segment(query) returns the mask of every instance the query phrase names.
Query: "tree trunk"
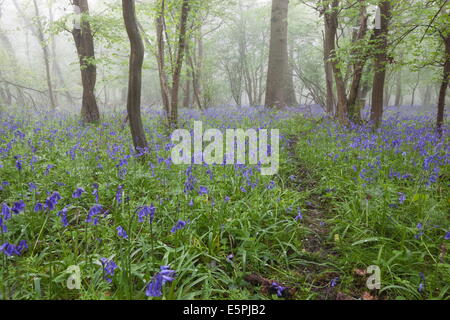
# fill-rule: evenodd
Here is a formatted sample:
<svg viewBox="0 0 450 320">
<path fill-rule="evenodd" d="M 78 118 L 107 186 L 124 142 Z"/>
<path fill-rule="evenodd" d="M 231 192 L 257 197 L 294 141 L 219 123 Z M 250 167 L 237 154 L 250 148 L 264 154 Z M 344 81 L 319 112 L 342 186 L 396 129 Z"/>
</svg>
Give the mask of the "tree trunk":
<svg viewBox="0 0 450 320">
<path fill-rule="evenodd" d="M 177 127 L 178 115 L 178 98 L 180 81 L 181 73 L 185 51 L 188 16 L 190 8 L 189 4 L 189 0 L 183 0 L 179 33 L 178 45 L 177 52 L 177 57 L 173 77 L 172 82 L 171 103 L 171 107 L 169 119 L 169 126 L 173 127 Z"/>
<path fill-rule="evenodd" d="M 329 115 L 333 115 L 334 111 L 334 104 L 335 98 L 334 100 L 333 79 L 333 68 L 330 60 L 331 56 L 331 48 L 330 43 L 335 41 L 330 37 L 331 33 L 330 32 L 330 27 L 325 18 L 325 24 L 324 35 L 324 66 L 325 70 L 326 90 L 326 111 Z"/>
<path fill-rule="evenodd" d="M 73 0 L 73 4 L 79 7 L 81 16 L 81 21 L 80 28 L 74 27 L 72 33 L 75 43 L 79 59 L 83 90 L 81 113 L 81 118 L 84 123 L 95 123 L 100 120 L 100 116 L 95 94 L 95 89 L 97 73 L 95 62 L 94 42 L 91 30 L 90 24 L 87 18 L 89 11 L 88 0 Z"/>
<path fill-rule="evenodd" d="M 349 116 L 351 120 L 357 123 L 361 122 L 361 107 L 359 101 L 357 101 L 360 86 L 364 67 L 366 60 L 365 54 L 361 54 L 361 57 L 353 65 L 353 77 L 348 100 Z M 367 23 L 368 17 L 364 1 L 360 1 L 360 10 L 359 29 L 355 36 L 353 40 L 354 43 L 362 40 L 365 36 L 367 32 Z"/>
<path fill-rule="evenodd" d="M 443 131 L 444 118 L 445 108 L 445 104 L 447 89 L 449 85 L 450 69 L 450 34 L 447 34 L 444 40 L 445 46 L 445 62 L 443 70 L 443 75 L 439 95 L 437 110 L 437 131 L 440 137 L 442 137 Z"/>
<path fill-rule="evenodd" d="M 289 52 L 288 53 L 288 57 L 286 69 L 287 69 L 287 75 L 286 82 L 287 80 L 286 89 L 286 104 L 289 106 L 294 106 L 298 105 L 298 104 L 295 91 L 294 82 L 293 62 L 294 58 L 294 52 L 291 44 L 290 48 L 288 47 Z"/>
<path fill-rule="evenodd" d="M 163 104 L 164 109 L 166 113 L 166 119 L 169 120 L 170 110 L 170 91 L 168 83 L 168 79 L 167 74 L 165 68 L 165 51 L 164 34 L 164 30 L 165 0 L 161 0 L 161 6 L 156 21 L 156 26 L 157 42 L 158 50 L 157 59 L 161 92 Z"/>
<path fill-rule="evenodd" d="M 391 13 L 390 1 L 382 1 L 379 6 L 381 21 L 380 29 L 375 29 L 374 31 L 375 51 L 374 74 L 372 94 L 372 103 L 370 119 L 375 127 L 379 127 L 381 123 L 383 115 L 383 107 L 384 89 L 386 74 L 386 66 L 388 58 L 387 55 L 387 40 L 388 30 Z"/>
<path fill-rule="evenodd" d="M 339 0 L 333 0 L 331 10 L 327 10 L 324 15 L 325 17 L 325 22 L 328 26 L 327 30 L 330 32 L 326 38 L 328 42 L 327 45 L 330 49 L 330 58 L 335 80 L 336 85 L 337 97 L 337 106 L 336 111 L 339 122 L 343 125 L 348 125 L 348 102 L 346 94 L 346 84 L 339 66 L 336 60 L 336 45 L 335 40 L 337 32 L 338 24 L 338 14 Z"/>
<path fill-rule="evenodd" d="M 47 44 L 45 40 L 43 27 L 41 19 L 38 5 L 36 1 L 37 0 L 33 0 L 34 7 L 37 24 L 36 36 L 40 42 L 41 47 L 43 51 L 43 55 L 45 67 L 47 84 L 48 88 L 51 107 L 54 111 L 56 109 L 56 105 L 54 93 L 50 68 L 50 57 Z M 17 3 L 15 7 L 18 7 Z"/>
<path fill-rule="evenodd" d="M 142 39 L 139 32 L 135 9 L 135 0 L 122 0 L 123 16 L 127 33 L 130 41 L 131 51 L 130 51 L 129 74 L 128 94 L 127 103 L 127 109 L 133 143 L 136 151 L 141 152 L 149 147 L 148 146 L 141 117 L 141 97 L 142 75 L 142 70 L 144 55 L 144 47 Z"/>
<path fill-rule="evenodd" d="M 269 108 L 276 107 L 281 108 L 286 106 L 286 86 L 287 82 L 288 50 L 287 36 L 288 32 L 288 12 L 289 0 L 272 0 L 271 29 L 268 70 L 267 78 L 266 91 L 265 106 Z"/>
</svg>

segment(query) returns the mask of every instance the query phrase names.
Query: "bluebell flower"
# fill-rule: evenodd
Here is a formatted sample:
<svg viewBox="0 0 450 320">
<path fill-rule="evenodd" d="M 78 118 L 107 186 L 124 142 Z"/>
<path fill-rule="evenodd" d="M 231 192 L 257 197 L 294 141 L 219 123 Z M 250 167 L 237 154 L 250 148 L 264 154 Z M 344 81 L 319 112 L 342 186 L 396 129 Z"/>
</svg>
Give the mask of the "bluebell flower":
<svg viewBox="0 0 450 320">
<path fill-rule="evenodd" d="M 172 233 L 174 233 L 179 230 L 183 229 L 188 223 L 188 221 L 185 221 L 179 220 L 176 224 L 171 230 Z"/>
<path fill-rule="evenodd" d="M 450 240 L 450 230 L 449 233 L 448 231 L 444 237 L 445 240 Z"/>
<path fill-rule="evenodd" d="M 233 263 L 234 254 L 233 256 L 233 254 L 229 254 L 226 258 L 226 261 L 229 263 Z"/>
<path fill-rule="evenodd" d="M 14 203 L 12 208 L 11 211 L 15 214 L 19 214 L 21 212 L 25 210 L 25 206 L 26 206 L 23 200 L 21 200 L 19 201 Z"/>
<path fill-rule="evenodd" d="M 335 287 L 340 279 L 339 277 L 335 277 L 337 278 L 333 278 L 330 283 L 331 288 L 332 287 Z"/>
<path fill-rule="evenodd" d="M 147 285 L 145 293 L 146 293 L 146 296 L 151 297 L 161 297 L 162 295 L 162 288 L 164 284 L 168 282 L 172 282 L 174 280 L 176 272 L 174 270 L 170 270 L 170 266 L 161 266 L 160 269 L 161 271 L 153 277 L 152 281 Z"/>
<path fill-rule="evenodd" d="M 99 185 L 96 183 L 95 182 L 92 186 L 94 190 L 93 189 L 92 195 L 94 195 L 96 203 L 99 203 L 99 192 L 98 194 Z"/>
<path fill-rule="evenodd" d="M 38 212 L 43 211 L 44 207 L 45 206 L 41 203 L 36 203 L 35 207 L 34 208 L 34 212 Z"/>
<path fill-rule="evenodd" d="M 125 230 L 122 226 L 120 226 L 116 228 L 117 232 L 118 232 L 118 236 L 124 238 L 124 239 L 128 239 L 128 236 Z"/>
<path fill-rule="evenodd" d="M 4 233 L 8 232 L 8 229 L 3 218 L 3 217 L 0 216 L 0 233 Z"/>
<path fill-rule="evenodd" d="M 301 211 L 299 207 L 298 212 L 298 214 L 295 218 L 296 221 L 303 220 L 303 216 Z"/>
<path fill-rule="evenodd" d="M 272 282 L 271 287 L 274 291 L 275 290 L 278 297 L 282 297 L 283 296 L 283 292 L 287 289 L 276 282 Z"/>
<path fill-rule="evenodd" d="M 3 203 L 2 206 L 1 214 L 5 220 L 9 220 L 11 217 L 12 216 L 10 207 L 5 203 Z"/>
<path fill-rule="evenodd" d="M 37 186 L 33 183 L 31 182 L 27 185 L 29 185 L 29 191 L 31 192 L 37 190 Z"/>
<path fill-rule="evenodd" d="M 156 210 L 156 209 L 152 203 L 151 206 L 144 206 L 138 209 L 137 213 L 138 215 L 138 221 L 142 223 L 147 216 L 151 217 L 150 218 L 150 223 L 153 223 L 154 217 Z"/>
<path fill-rule="evenodd" d="M 118 204 L 122 203 L 122 196 L 123 186 L 121 185 L 120 184 L 116 193 L 116 200 Z"/>
<path fill-rule="evenodd" d="M 95 216 L 99 214 L 103 211 L 103 209 L 102 205 L 97 204 L 93 206 L 92 206 L 89 211 L 86 220 L 87 223 L 93 223 L 95 226 L 98 222 L 98 219 L 96 218 L 94 219 Z"/>
<path fill-rule="evenodd" d="M 201 195 L 208 194 L 209 192 L 207 188 L 208 187 L 202 186 L 200 186 L 199 190 L 199 194 Z"/>
<path fill-rule="evenodd" d="M 62 199 L 61 194 L 60 196 L 59 192 L 54 192 L 53 194 L 46 199 L 44 207 L 50 211 L 54 210 L 59 200 Z"/>
<path fill-rule="evenodd" d="M 101 258 L 100 260 L 103 267 L 104 279 L 109 283 L 113 282 L 112 281 L 112 278 L 109 278 L 114 276 L 115 269 L 119 268 L 118 267 L 114 261 L 106 258 Z"/>
<path fill-rule="evenodd" d="M 5 255 L 10 256 L 15 256 L 13 255 L 20 256 L 27 248 L 28 250 L 28 246 L 25 240 L 21 240 L 18 245 L 14 245 L 9 243 L 5 243 L 0 246 L 0 252 L 3 252 Z"/>
<path fill-rule="evenodd" d="M 21 171 L 23 167 L 22 162 L 21 160 L 16 160 L 16 161 L 15 165 L 18 170 Z"/>
<path fill-rule="evenodd" d="M 65 208 L 64 208 L 59 212 L 58 212 L 57 216 L 61 218 L 61 222 L 63 223 L 64 227 L 67 227 L 69 224 L 67 218 L 67 214 L 68 210 L 66 206 Z"/>
<path fill-rule="evenodd" d="M 403 204 L 406 200 L 406 195 L 402 193 L 398 193 L 399 195 L 399 200 L 400 204 Z"/>
<path fill-rule="evenodd" d="M 73 192 L 72 197 L 75 198 L 80 198 L 85 191 L 83 188 L 78 188 Z"/>
</svg>

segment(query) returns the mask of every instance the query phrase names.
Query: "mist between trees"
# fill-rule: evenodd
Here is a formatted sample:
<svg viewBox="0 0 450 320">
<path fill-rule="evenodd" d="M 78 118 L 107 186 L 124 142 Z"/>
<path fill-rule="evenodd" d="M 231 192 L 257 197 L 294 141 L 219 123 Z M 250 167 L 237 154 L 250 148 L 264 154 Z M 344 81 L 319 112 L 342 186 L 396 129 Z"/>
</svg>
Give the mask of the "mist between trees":
<svg viewBox="0 0 450 320">
<path fill-rule="evenodd" d="M 50 108 L 79 112 L 84 123 L 98 123 L 102 112 L 119 112 L 128 109 L 123 123 L 130 122 L 135 147 L 147 146 L 139 110 L 143 107 L 160 108 L 165 114 L 168 127 L 178 127 L 178 109 L 187 108 L 207 109 L 214 106 L 245 105 L 273 108 L 320 106 L 324 114 L 334 117 L 343 125 L 368 121 L 379 127 L 386 106 L 396 106 L 407 112 L 409 106 L 418 105 L 437 111 L 436 126 L 439 132 L 442 128 L 450 67 L 449 9 L 446 0 L 426 1 L 393 1 L 286 0 L 260 1 L 238 0 L 231 1 L 209 0 L 101 1 L 76 0 L 2 0 L 0 4 L 0 101 L 2 105 L 21 106 L 38 110 Z"/>
</svg>

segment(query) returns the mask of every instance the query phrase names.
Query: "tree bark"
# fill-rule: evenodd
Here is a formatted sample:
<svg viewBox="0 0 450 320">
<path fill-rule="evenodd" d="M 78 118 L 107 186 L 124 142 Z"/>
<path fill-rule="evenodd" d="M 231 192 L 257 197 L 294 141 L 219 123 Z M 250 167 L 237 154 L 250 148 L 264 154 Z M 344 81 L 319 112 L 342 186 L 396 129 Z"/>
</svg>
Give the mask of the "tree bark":
<svg viewBox="0 0 450 320">
<path fill-rule="evenodd" d="M 387 39 L 389 23 L 390 21 L 391 11 L 390 0 L 386 1 L 382 1 L 379 6 L 381 17 L 381 24 L 380 29 L 375 29 L 374 32 L 375 49 L 376 53 L 375 55 L 374 70 L 375 68 L 374 74 L 372 94 L 372 103 L 370 119 L 372 123 L 375 127 L 379 127 L 381 123 L 383 115 L 383 108 L 384 88 L 386 76 L 386 65 L 388 61 L 387 50 Z"/>
<path fill-rule="evenodd" d="M 450 34 L 447 34 L 444 40 L 445 46 L 445 61 L 443 71 L 443 75 L 439 95 L 437 110 L 437 131 L 440 137 L 442 137 L 443 131 L 444 118 L 445 108 L 445 104 L 447 89 L 449 85 L 450 69 Z"/>
<path fill-rule="evenodd" d="M 95 62 L 94 42 L 89 21 L 85 18 L 89 15 L 89 9 L 88 0 L 73 0 L 73 5 L 80 7 L 81 20 L 80 29 L 74 27 L 72 33 L 79 58 L 83 91 L 81 113 L 81 118 L 84 123 L 97 123 L 100 119 L 100 115 L 95 94 L 95 89 L 97 74 Z"/>
<path fill-rule="evenodd" d="M 346 94 L 346 84 L 336 58 L 336 45 L 335 40 L 337 32 L 338 24 L 338 16 L 339 0 L 333 0 L 331 4 L 331 10 L 326 10 L 324 15 L 325 19 L 325 24 L 327 24 L 329 33 L 327 37 L 326 36 L 328 42 L 327 45 L 330 50 L 330 58 L 334 76 L 336 85 L 337 97 L 337 104 L 336 111 L 337 117 L 339 121 L 342 125 L 347 125 L 349 121 L 348 120 L 348 100 Z"/>
<path fill-rule="evenodd" d="M 164 109 L 166 113 L 166 119 L 169 120 L 170 110 L 170 91 L 168 83 L 168 79 L 167 74 L 165 68 L 165 53 L 164 30 L 165 0 L 161 0 L 160 13 L 159 11 L 156 20 L 156 24 L 157 44 L 158 50 L 157 59 L 159 75 L 160 84 L 162 100 Z"/>
<path fill-rule="evenodd" d="M 185 51 L 186 41 L 187 24 L 189 11 L 190 11 L 189 0 L 183 0 L 179 33 L 178 45 L 177 52 L 177 57 L 173 76 L 172 83 L 171 104 L 171 108 L 169 118 L 169 126 L 173 127 L 177 127 L 178 115 L 178 100 L 180 81 L 181 73 Z"/>
<path fill-rule="evenodd" d="M 56 105 L 54 93 L 50 68 L 50 56 L 47 45 L 45 41 L 44 32 L 40 14 L 38 5 L 36 1 L 37 0 L 33 0 L 35 12 L 37 23 L 36 35 L 40 43 L 41 47 L 43 51 L 43 55 L 45 67 L 47 84 L 48 88 L 51 107 L 54 111 L 56 109 Z M 16 3 L 16 7 L 20 7 L 17 5 Z"/>
<path fill-rule="evenodd" d="M 287 41 L 288 29 L 288 12 L 289 0 L 272 0 L 271 31 L 267 80 L 266 89 L 265 106 L 269 108 L 275 107 L 282 108 L 286 106 L 286 93 L 288 57 L 288 45 Z"/>
<path fill-rule="evenodd" d="M 365 52 L 357 52 L 360 56 L 357 61 L 353 65 L 353 77 L 351 85 L 350 90 L 348 101 L 349 116 L 351 120 L 357 123 L 361 122 L 361 110 L 362 106 L 358 100 L 358 96 L 360 89 L 361 82 L 364 66 L 366 62 L 366 56 Z M 367 30 L 367 25 L 368 17 L 366 9 L 366 5 L 364 1 L 360 1 L 359 29 L 355 35 L 353 41 L 354 43 L 362 40 L 366 36 Z"/>
<path fill-rule="evenodd" d="M 128 88 L 127 109 L 133 143 L 136 151 L 141 152 L 148 148 L 148 144 L 146 138 L 141 116 L 141 104 L 142 70 L 144 55 L 144 45 L 139 32 L 135 9 L 135 0 L 122 0 L 123 16 L 127 33 L 130 41 L 130 45 L 131 49 L 130 53 L 129 70 L 129 81 Z"/>
</svg>

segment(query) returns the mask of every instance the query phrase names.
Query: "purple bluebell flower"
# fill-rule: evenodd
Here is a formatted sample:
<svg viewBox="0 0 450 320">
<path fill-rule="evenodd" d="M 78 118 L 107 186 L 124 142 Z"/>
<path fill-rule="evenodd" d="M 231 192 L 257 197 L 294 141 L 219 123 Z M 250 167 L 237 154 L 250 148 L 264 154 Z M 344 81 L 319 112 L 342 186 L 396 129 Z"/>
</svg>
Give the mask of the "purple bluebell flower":
<svg viewBox="0 0 450 320">
<path fill-rule="evenodd" d="M 0 252 L 3 252 L 5 255 L 10 256 L 14 256 L 14 255 L 18 256 L 22 255 L 23 251 L 24 251 L 29 248 L 25 240 L 21 240 L 18 245 L 14 245 L 9 243 L 5 243 L 0 246 Z"/>
<path fill-rule="evenodd" d="M 450 231 L 448 231 L 444 237 L 445 240 L 450 240 Z"/>
<path fill-rule="evenodd" d="M 15 165 L 18 170 L 21 171 L 23 167 L 22 161 L 20 160 L 16 160 L 16 161 Z"/>
<path fill-rule="evenodd" d="M 5 221 L 10 219 L 12 216 L 10 207 L 5 203 L 3 203 L 2 206 L 1 214 L 3 217 Z"/>
<path fill-rule="evenodd" d="M 19 201 L 14 203 L 12 208 L 11 211 L 15 214 L 19 214 L 21 212 L 25 210 L 25 206 L 26 206 L 23 200 L 21 200 Z"/>
<path fill-rule="evenodd" d="M 161 271 L 153 277 L 152 281 L 147 285 L 145 293 L 147 297 L 161 297 L 162 295 L 162 287 L 163 287 L 165 283 L 174 281 L 175 276 L 176 271 L 172 270 L 171 271 L 169 266 L 161 266 L 160 269 Z"/>
<path fill-rule="evenodd" d="M 85 191 L 83 188 L 78 188 L 73 192 L 72 197 L 72 198 L 76 198 L 74 199 L 80 198 Z"/>
<path fill-rule="evenodd" d="M 209 194 L 207 193 L 209 193 L 208 188 L 204 186 L 200 186 L 199 191 L 199 195 Z"/>
<path fill-rule="evenodd" d="M 31 192 L 37 190 L 37 188 L 36 184 L 35 184 L 31 182 L 27 185 L 29 185 L 29 191 Z"/>
<path fill-rule="evenodd" d="M 123 186 L 121 185 L 120 184 L 116 193 L 116 200 L 118 204 L 122 203 L 122 196 Z"/>
<path fill-rule="evenodd" d="M 93 223 L 95 226 L 98 222 L 98 220 L 95 216 L 101 213 L 103 209 L 102 205 L 97 204 L 93 206 L 92 206 L 89 211 L 88 214 L 86 221 L 88 223 Z"/>
<path fill-rule="evenodd" d="M 58 212 L 57 216 L 61 218 L 61 221 L 65 228 L 66 227 L 69 225 L 67 218 L 67 214 L 68 210 L 66 206 L 65 208 L 64 208 L 59 212 Z"/>
<path fill-rule="evenodd" d="M 128 239 L 128 236 L 125 230 L 122 226 L 118 226 L 116 229 L 119 237 L 121 237 L 125 239 Z"/>
<path fill-rule="evenodd" d="M 106 258 L 101 258 L 100 260 L 103 267 L 103 271 L 104 275 L 103 278 L 109 283 L 113 282 L 112 281 L 112 278 L 110 278 L 114 276 L 115 269 L 119 268 L 118 267 L 114 261 Z"/>
<path fill-rule="evenodd" d="M 40 203 L 36 203 L 36 204 L 34 208 L 34 212 L 39 212 L 44 210 L 44 204 Z"/>
<path fill-rule="evenodd" d="M 0 233 L 4 233 L 8 232 L 8 229 L 3 218 L 3 217 L 0 216 Z"/>
<path fill-rule="evenodd" d="M 50 211 L 54 210 L 59 200 L 62 199 L 61 194 L 60 196 L 59 192 L 54 192 L 53 194 L 46 199 L 44 207 Z"/>
<path fill-rule="evenodd" d="M 138 215 L 138 220 L 141 224 L 148 215 L 150 218 L 150 223 L 153 223 L 154 217 L 156 210 L 156 209 L 152 203 L 151 206 L 144 206 L 138 209 L 137 213 Z"/>
<path fill-rule="evenodd" d="M 339 277 L 335 277 L 337 278 L 333 278 L 330 283 L 331 288 L 332 287 L 335 287 L 340 279 Z"/>
<path fill-rule="evenodd" d="M 188 221 L 179 220 L 176 224 L 171 230 L 172 233 L 174 233 L 179 230 L 183 229 L 188 223 Z"/>
<path fill-rule="evenodd" d="M 92 195 L 94 195 L 96 203 L 99 203 L 99 192 L 98 194 L 99 185 L 96 183 L 95 183 L 92 185 L 93 189 Z"/>
<path fill-rule="evenodd" d="M 296 217 L 295 218 L 296 221 L 303 220 L 303 216 L 301 211 L 299 207 L 298 212 L 298 213 Z"/>
<path fill-rule="evenodd" d="M 406 195 L 402 193 L 398 193 L 399 197 L 399 201 L 401 205 L 402 204 L 406 201 Z"/>
<path fill-rule="evenodd" d="M 233 254 L 229 254 L 226 258 L 226 261 L 229 263 L 233 263 L 234 254 L 233 256 Z"/>
<path fill-rule="evenodd" d="M 276 282 L 272 282 L 271 286 L 272 290 L 275 290 L 278 297 L 282 297 L 284 292 L 287 289 Z"/>
</svg>

